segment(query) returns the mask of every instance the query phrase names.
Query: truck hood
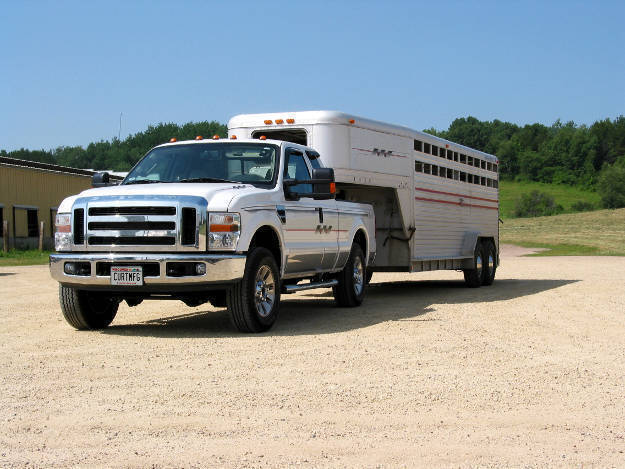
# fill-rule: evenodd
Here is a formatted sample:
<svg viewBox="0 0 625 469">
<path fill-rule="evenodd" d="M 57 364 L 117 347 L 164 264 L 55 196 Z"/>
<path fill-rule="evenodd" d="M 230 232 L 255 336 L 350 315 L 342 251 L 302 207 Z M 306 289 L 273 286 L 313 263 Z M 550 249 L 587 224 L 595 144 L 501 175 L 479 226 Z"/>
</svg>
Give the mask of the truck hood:
<svg viewBox="0 0 625 469">
<path fill-rule="evenodd" d="M 90 197 L 121 197 L 125 198 L 134 196 L 155 195 L 182 196 L 198 196 L 206 199 L 211 209 L 225 211 L 234 197 L 241 194 L 259 190 L 250 184 L 216 183 L 155 183 L 153 184 L 129 185 L 113 186 L 91 189 L 82 192 L 64 200 L 58 208 L 58 212 L 69 212 L 75 200 L 79 198 Z"/>
</svg>

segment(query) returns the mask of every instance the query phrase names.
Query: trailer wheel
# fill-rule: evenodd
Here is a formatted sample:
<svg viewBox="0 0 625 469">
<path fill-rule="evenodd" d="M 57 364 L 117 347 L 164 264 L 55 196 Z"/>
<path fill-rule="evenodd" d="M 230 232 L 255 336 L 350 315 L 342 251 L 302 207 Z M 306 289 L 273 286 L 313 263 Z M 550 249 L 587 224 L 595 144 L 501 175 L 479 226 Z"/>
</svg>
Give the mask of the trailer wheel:
<svg viewBox="0 0 625 469">
<path fill-rule="evenodd" d="M 226 302 L 232 323 L 241 332 L 261 332 L 269 330 L 275 322 L 278 316 L 280 297 L 280 284 L 279 271 L 275 259 L 269 250 L 261 247 L 256 247 L 248 255 L 243 279 L 231 287 L 226 293 Z"/>
<path fill-rule="evenodd" d="M 359 306 L 362 302 L 364 298 L 366 283 L 366 270 L 365 259 L 362 250 L 358 244 L 353 244 L 349 258 L 344 268 L 338 275 L 338 285 L 333 287 L 333 292 L 336 303 L 342 307 L 350 307 Z"/>
<path fill-rule="evenodd" d="M 82 291 L 60 285 L 59 288 L 59 299 L 62 312 L 65 319 L 73 328 L 80 330 L 84 330 L 103 329 L 110 325 L 115 317 L 118 310 L 119 302 L 107 295 L 103 294 Z"/>
<path fill-rule="evenodd" d="M 481 286 L 483 277 L 484 257 L 484 251 L 483 246 L 481 241 L 477 241 L 475 249 L 474 254 L 473 268 L 463 270 L 465 281 L 467 286 L 471 288 L 476 288 Z"/>
<path fill-rule="evenodd" d="M 495 247 L 493 242 L 489 240 L 490 241 L 485 242 L 483 251 L 484 253 L 484 261 L 483 270 L 482 285 L 489 286 L 493 284 L 496 272 L 497 265 L 496 264 L 497 256 Z"/>
</svg>

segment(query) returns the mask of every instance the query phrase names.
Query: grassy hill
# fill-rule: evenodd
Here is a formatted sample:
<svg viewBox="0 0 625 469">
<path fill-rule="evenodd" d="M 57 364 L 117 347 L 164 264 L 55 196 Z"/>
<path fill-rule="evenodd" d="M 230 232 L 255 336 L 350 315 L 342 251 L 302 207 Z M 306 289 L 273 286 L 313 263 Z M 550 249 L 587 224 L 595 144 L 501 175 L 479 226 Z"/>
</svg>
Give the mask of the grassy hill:
<svg viewBox="0 0 625 469">
<path fill-rule="evenodd" d="M 545 217 L 506 219 L 500 227 L 501 242 L 529 247 L 545 247 L 551 249 L 538 255 L 625 255 L 625 209 L 602 210 Z"/>
<path fill-rule="evenodd" d="M 600 198 L 597 193 L 572 186 L 564 185 L 548 184 L 536 182 L 522 182 L 500 181 L 500 209 L 501 217 L 505 219 L 512 217 L 516 201 L 523 193 L 529 193 L 534 190 L 545 192 L 553 196 L 556 203 L 562 205 L 567 212 L 571 212 L 571 205 L 579 201 L 583 201 L 591 203 L 599 207 Z"/>
</svg>

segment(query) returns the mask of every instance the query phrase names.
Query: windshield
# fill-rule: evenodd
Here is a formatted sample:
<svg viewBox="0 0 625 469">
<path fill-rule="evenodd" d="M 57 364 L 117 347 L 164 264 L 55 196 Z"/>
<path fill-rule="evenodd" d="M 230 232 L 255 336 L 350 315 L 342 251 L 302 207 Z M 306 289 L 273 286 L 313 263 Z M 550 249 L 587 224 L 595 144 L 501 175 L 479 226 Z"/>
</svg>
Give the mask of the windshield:
<svg viewBox="0 0 625 469">
<path fill-rule="evenodd" d="M 175 145 L 156 148 L 149 152 L 131 171 L 122 184 L 142 184 L 162 182 L 170 183 L 175 182 L 237 182 L 250 183 L 256 185 L 273 185 L 277 159 L 277 147 L 273 145 L 249 143 L 200 143 L 196 144 Z"/>
</svg>

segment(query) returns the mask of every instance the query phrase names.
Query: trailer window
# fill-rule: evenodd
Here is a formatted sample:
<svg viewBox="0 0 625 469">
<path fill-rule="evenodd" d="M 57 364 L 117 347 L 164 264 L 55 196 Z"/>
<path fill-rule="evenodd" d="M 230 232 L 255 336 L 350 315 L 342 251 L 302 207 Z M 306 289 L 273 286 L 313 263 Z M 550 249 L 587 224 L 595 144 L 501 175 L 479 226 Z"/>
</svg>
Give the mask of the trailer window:
<svg viewBox="0 0 625 469">
<path fill-rule="evenodd" d="M 424 141 L 424 153 L 429 154 L 430 154 L 430 149 L 431 151 L 430 145 L 429 143 L 425 143 Z"/>
<path fill-rule="evenodd" d="M 473 166 L 473 158 L 471 156 L 467 156 L 467 163 L 469 166 Z"/>
<path fill-rule="evenodd" d="M 449 179 L 453 179 L 454 177 L 454 173 L 453 175 L 454 171 L 452 169 L 448 168 L 447 169 L 447 178 Z"/>
<path fill-rule="evenodd" d="M 431 165 L 427 163 L 424 163 L 423 168 L 423 172 L 426 174 L 430 174 L 431 172 Z"/>
<path fill-rule="evenodd" d="M 473 183 L 476 185 L 480 185 L 480 177 L 481 176 L 475 175 L 473 177 Z"/>
<path fill-rule="evenodd" d="M 415 162 L 415 172 L 422 172 L 423 166 L 422 162 L 416 161 Z"/>
<path fill-rule="evenodd" d="M 251 138 L 257 139 L 261 136 L 266 136 L 267 139 L 270 139 L 286 141 L 302 145 L 307 145 L 307 134 L 306 130 L 302 129 L 294 129 L 291 128 L 287 129 L 263 130 L 254 131 Z"/>
<path fill-rule="evenodd" d="M 471 184 L 473 183 L 473 175 L 471 173 L 467 173 L 467 182 Z"/>
<path fill-rule="evenodd" d="M 485 160 L 481 160 L 481 169 L 486 169 L 486 162 Z"/>
<path fill-rule="evenodd" d="M 446 167 L 439 167 L 439 176 L 444 178 L 446 177 L 447 169 Z"/>
<path fill-rule="evenodd" d="M 449 150 L 447 150 L 447 159 L 449 160 L 453 160 L 453 151 Z"/>
<path fill-rule="evenodd" d="M 431 154 L 434 156 L 438 156 L 438 147 L 436 145 L 432 145 L 431 148 Z"/>
<path fill-rule="evenodd" d="M 492 171 L 492 163 L 488 162 L 487 163 L 487 171 Z"/>
<path fill-rule="evenodd" d="M 460 172 L 460 181 L 462 182 L 466 182 L 467 180 L 467 173 L 463 172 Z"/>
<path fill-rule="evenodd" d="M 421 152 L 423 151 L 423 142 L 422 142 L 419 140 L 414 140 L 414 150 Z"/>
<path fill-rule="evenodd" d="M 453 160 L 456 162 L 460 161 L 459 160 L 459 156 L 458 152 L 453 152 Z"/>
<path fill-rule="evenodd" d="M 436 165 L 432 165 L 431 168 L 432 169 L 431 174 L 437 176 L 438 174 L 438 166 Z"/>
<path fill-rule="evenodd" d="M 465 154 L 461 154 L 459 155 L 460 159 L 459 158 L 460 163 L 462 163 L 466 164 L 467 160 L 467 158 Z"/>
<path fill-rule="evenodd" d="M 498 166 L 497 164 L 493 164 L 492 167 L 493 172 L 497 172 L 498 170 Z"/>
<path fill-rule="evenodd" d="M 493 186 L 494 188 L 498 188 L 498 180 L 493 180 Z"/>
<path fill-rule="evenodd" d="M 461 173 L 457 170 L 452 171 L 454 172 L 454 180 L 458 180 L 460 179 L 459 177 L 459 173 Z"/>
</svg>

